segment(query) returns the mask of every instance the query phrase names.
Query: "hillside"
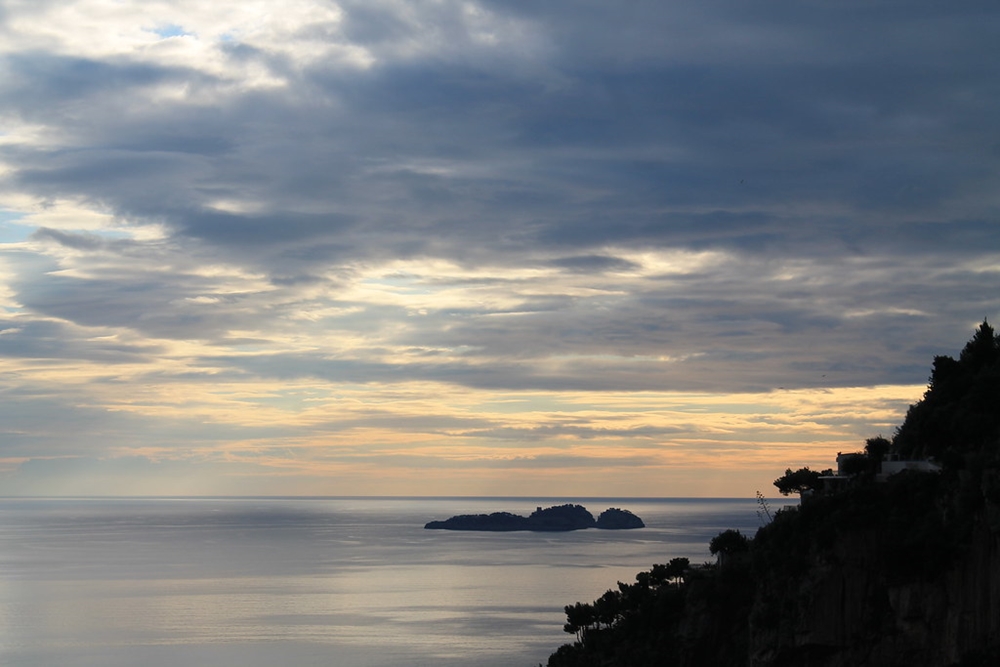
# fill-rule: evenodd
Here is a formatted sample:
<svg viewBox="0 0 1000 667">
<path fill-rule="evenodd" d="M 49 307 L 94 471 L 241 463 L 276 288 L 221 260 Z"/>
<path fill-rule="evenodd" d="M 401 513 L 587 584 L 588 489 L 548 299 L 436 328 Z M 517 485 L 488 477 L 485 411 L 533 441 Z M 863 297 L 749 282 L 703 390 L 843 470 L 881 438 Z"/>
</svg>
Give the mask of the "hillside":
<svg viewBox="0 0 1000 667">
<path fill-rule="evenodd" d="M 732 667 L 974 667 L 1000 664 L 1000 339 L 985 321 L 957 358 L 936 356 L 927 392 L 911 409 L 890 441 L 880 437 L 868 439 L 864 451 L 841 457 L 838 473 L 790 469 L 774 483 L 783 493 L 803 492 L 800 506 L 776 512 L 751 540 L 732 530 L 718 535 L 709 547 L 719 562 L 693 568 L 679 558 L 637 575 L 635 583 L 622 583 L 593 603 L 568 606 L 566 630 L 577 637 L 548 658 L 549 667 L 631 666 Z"/>
</svg>

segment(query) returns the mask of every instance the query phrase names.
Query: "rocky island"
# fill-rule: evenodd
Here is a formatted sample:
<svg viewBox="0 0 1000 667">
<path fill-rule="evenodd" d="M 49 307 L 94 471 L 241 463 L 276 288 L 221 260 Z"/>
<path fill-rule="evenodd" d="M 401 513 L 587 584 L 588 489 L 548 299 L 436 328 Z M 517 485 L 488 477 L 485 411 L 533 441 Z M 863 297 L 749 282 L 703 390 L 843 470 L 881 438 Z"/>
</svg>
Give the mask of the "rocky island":
<svg viewBox="0 0 1000 667">
<path fill-rule="evenodd" d="M 642 528 L 646 526 L 639 517 L 627 510 L 611 508 L 601 513 L 597 519 L 582 505 L 565 504 L 544 509 L 540 507 L 528 517 L 521 516 L 507 512 L 498 512 L 489 514 L 461 515 L 455 516 L 443 521 L 432 521 L 424 525 L 425 529 L 437 529 L 467 531 L 491 531 L 495 532 L 516 531 L 560 532 L 591 528 L 608 529 L 614 530 Z"/>
</svg>

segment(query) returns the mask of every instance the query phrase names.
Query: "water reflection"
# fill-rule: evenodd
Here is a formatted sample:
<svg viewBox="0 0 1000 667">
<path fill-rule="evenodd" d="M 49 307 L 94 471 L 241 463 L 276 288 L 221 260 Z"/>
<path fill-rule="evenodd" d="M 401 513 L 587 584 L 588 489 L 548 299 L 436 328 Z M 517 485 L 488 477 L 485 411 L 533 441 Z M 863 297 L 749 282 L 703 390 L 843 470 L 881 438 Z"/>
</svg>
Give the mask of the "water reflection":
<svg viewBox="0 0 1000 667">
<path fill-rule="evenodd" d="M 19 665 L 165 665 L 188 664 L 397 666 L 404 665 L 535 665 L 569 637 L 562 633 L 562 605 L 595 598 L 620 579 L 631 582 L 636 572 L 675 556 L 707 560 L 706 542 L 722 528 L 733 527 L 752 533 L 757 521 L 753 501 L 579 501 L 596 513 L 612 505 L 626 507 L 645 519 L 648 528 L 638 531 L 582 531 L 554 534 L 516 533 L 462 533 L 422 530 L 423 523 L 457 514 L 505 510 L 528 514 L 536 507 L 565 501 L 522 499 L 134 499 L 125 500 L 0 500 L 0 662 Z"/>
</svg>

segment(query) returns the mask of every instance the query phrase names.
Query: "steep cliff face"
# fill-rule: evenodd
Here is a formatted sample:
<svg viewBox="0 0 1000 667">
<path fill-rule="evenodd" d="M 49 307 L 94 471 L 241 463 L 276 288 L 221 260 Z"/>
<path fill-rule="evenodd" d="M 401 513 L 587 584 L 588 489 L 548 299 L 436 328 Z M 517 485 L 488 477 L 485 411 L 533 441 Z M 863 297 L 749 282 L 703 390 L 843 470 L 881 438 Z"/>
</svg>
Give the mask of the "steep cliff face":
<svg viewBox="0 0 1000 667">
<path fill-rule="evenodd" d="M 956 552 L 946 569 L 925 577 L 910 566 L 902 577 L 896 563 L 886 558 L 898 536 L 888 532 L 866 531 L 839 535 L 835 547 L 801 574 L 787 579 L 773 577 L 760 580 L 750 621 L 750 664 L 757 667 L 846 667 L 870 666 L 945 667 L 959 663 L 964 657 L 1000 643 L 1000 538 L 980 518 L 970 540 Z M 763 607 L 777 595 L 786 596 L 778 613 L 767 614 Z"/>
<path fill-rule="evenodd" d="M 1000 636 L 1000 531 L 986 519 L 999 508 L 989 505 L 960 521 L 938 520 L 944 510 L 927 495 L 914 494 L 905 512 L 894 516 L 885 509 L 927 481 L 918 484 L 901 484 L 892 491 L 862 489 L 852 497 L 838 497 L 825 505 L 783 513 L 757 534 L 750 553 L 741 554 L 720 566 L 688 570 L 681 581 L 656 579 L 656 570 L 638 575 L 636 584 L 622 584 L 595 602 L 581 641 L 566 646 L 550 658 L 549 667 L 618 666 L 743 667 L 996 667 Z M 976 660 L 972 656 L 988 654 L 993 657 Z M 872 510 L 858 515 L 863 506 Z"/>
</svg>

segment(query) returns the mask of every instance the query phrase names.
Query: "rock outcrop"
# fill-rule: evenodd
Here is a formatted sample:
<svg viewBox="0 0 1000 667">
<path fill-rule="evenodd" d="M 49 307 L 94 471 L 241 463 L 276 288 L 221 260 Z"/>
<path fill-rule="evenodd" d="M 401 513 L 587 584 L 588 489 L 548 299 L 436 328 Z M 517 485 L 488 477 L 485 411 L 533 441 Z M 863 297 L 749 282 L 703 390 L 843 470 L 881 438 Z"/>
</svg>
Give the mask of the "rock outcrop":
<svg viewBox="0 0 1000 667">
<path fill-rule="evenodd" d="M 644 528 L 645 524 L 641 519 L 630 511 L 616 508 L 609 508 L 600 514 L 596 523 L 596 527 L 603 529 L 613 529 L 611 530 Z"/>
<path fill-rule="evenodd" d="M 512 531 L 529 530 L 528 521 L 525 517 L 506 512 L 498 512 L 493 514 L 458 515 L 443 521 L 431 521 L 424 525 L 425 529 L 465 530 L 470 531 Z"/>
<path fill-rule="evenodd" d="M 425 529 L 438 529 L 468 531 L 519 531 L 562 532 L 595 527 L 605 529 L 619 529 L 640 528 L 645 526 L 640 518 L 628 511 L 613 508 L 601 513 L 601 519 L 595 521 L 593 515 L 584 507 L 580 505 L 568 504 L 546 508 L 539 508 L 529 516 L 525 517 L 507 512 L 499 512 L 490 514 L 458 515 L 443 521 L 431 521 L 425 525 Z"/>
</svg>

